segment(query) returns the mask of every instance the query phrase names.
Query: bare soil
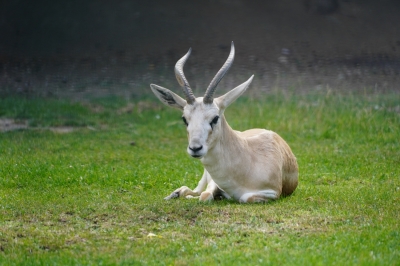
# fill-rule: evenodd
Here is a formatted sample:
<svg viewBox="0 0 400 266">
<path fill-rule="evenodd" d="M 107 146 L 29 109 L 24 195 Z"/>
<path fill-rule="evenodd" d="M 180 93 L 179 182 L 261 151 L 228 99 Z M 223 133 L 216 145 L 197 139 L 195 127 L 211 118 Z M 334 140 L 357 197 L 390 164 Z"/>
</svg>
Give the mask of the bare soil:
<svg viewBox="0 0 400 266">
<path fill-rule="evenodd" d="M 54 133 L 63 134 L 70 133 L 78 129 L 78 127 L 67 126 L 49 127 L 33 127 L 29 126 L 29 122 L 25 120 L 18 120 L 7 118 L 0 118 L 0 133 L 11 131 L 22 130 L 30 129 L 37 130 L 48 130 Z"/>
<path fill-rule="evenodd" d="M 0 118 L 0 133 L 3 132 L 17 130 L 23 129 L 27 129 L 28 127 L 28 125 L 26 121 L 17 121 L 13 119 L 4 118 Z"/>
</svg>

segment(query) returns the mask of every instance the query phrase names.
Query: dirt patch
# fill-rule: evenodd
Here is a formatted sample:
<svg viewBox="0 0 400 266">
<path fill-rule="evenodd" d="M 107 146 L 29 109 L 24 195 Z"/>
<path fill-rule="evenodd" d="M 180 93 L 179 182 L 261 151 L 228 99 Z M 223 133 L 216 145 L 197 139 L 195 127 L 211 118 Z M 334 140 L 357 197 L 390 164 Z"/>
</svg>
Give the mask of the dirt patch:
<svg viewBox="0 0 400 266">
<path fill-rule="evenodd" d="M 28 121 L 24 121 L 7 118 L 0 118 L 0 133 L 2 132 L 6 132 L 20 130 L 25 130 L 29 129 L 36 130 L 48 130 L 54 133 L 60 134 L 64 134 L 73 132 L 77 130 L 79 128 L 75 127 L 66 126 L 54 127 L 30 127 Z M 92 130 L 94 129 L 90 128 L 88 129 Z"/>
<path fill-rule="evenodd" d="M 28 128 L 28 123 L 25 121 L 17 121 L 13 119 L 4 118 L 0 118 L 0 132 L 4 132 L 17 130 L 26 129 Z"/>
<path fill-rule="evenodd" d="M 78 128 L 73 127 L 69 127 L 63 126 L 65 127 L 52 127 L 46 128 L 49 130 L 55 133 L 62 134 L 70 133 L 76 130 Z"/>
</svg>

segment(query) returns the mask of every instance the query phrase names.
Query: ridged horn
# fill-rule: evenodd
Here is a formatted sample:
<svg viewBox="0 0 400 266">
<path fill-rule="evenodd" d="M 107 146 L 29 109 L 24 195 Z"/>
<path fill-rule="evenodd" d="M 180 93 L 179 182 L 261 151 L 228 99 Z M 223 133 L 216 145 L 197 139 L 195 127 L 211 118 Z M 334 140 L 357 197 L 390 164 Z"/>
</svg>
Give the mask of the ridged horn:
<svg viewBox="0 0 400 266">
<path fill-rule="evenodd" d="M 183 67 L 184 65 L 191 53 L 191 47 L 188 52 L 179 60 L 177 62 L 175 66 L 175 74 L 178 82 L 181 87 L 182 87 L 187 103 L 191 105 L 195 102 L 195 97 L 191 88 L 185 76 L 183 71 Z"/>
<path fill-rule="evenodd" d="M 217 73 L 216 75 L 212 80 L 210 84 L 207 89 L 203 99 L 204 104 L 211 104 L 213 101 L 213 95 L 215 91 L 218 84 L 224 76 L 231 66 L 233 62 L 235 53 L 234 43 L 232 41 L 231 46 L 231 48 L 230 53 L 226 61 L 222 67 Z"/>
</svg>

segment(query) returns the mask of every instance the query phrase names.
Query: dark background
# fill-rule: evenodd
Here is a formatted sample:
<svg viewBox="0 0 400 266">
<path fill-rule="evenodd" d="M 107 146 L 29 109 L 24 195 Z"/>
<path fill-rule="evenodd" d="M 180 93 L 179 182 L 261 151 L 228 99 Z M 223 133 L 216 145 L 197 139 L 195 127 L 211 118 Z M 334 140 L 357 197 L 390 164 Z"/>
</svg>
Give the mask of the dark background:
<svg viewBox="0 0 400 266">
<path fill-rule="evenodd" d="M 185 68 L 185 74 L 197 93 L 202 93 L 227 57 L 231 41 L 235 42 L 236 52 L 235 63 L 220 85 L 220 91 L 231 88 L 244 81 L 252 74 L 256 76 L 250 92 L 256 95 L 278 90 L 304 92 L 324 90 L 375 92 L 400 91 L 400 0 L 216 0 L 212 1 L 162 0 L 155 1 L 91 0 L 84 1 L 10 0 L 0 2 L 0 95 L 19 94 L 52 97 L 68 97 L 82 99 L 112 94 L 121 95 L 128 98 L 137 97 L 149 91 L 149 83 L 156 83 L 179 92 L 173 69 L 174 63 L 192 47 L 192 54 Z"/>
</svg>

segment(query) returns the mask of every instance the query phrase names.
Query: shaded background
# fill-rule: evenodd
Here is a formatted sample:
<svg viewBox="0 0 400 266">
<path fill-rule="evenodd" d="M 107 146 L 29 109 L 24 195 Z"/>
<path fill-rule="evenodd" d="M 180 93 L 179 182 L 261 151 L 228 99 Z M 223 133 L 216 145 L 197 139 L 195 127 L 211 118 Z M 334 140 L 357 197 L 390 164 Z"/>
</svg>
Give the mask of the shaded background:
<svg viewBox="0 0 400 266">
<path fill-rule="evenodd" d="M 195 92 L 202 93 L 228 56 L 231 41 L 235 41 L 236 55 L 234 65 L 219 86 L 219 93 L 243 82 L 253 73 L 256 77 L 249 93 L 256 95 L 281 90 L 305 92 L 329 89 L 341 91 L 384 92 L 400 90 L 400 0 L 241 0 L 188 1 L 178 0 L 160 1 L 88 0 L 84 1 L 10 0 L 0 2 L 0 95 L 20 94 L 53 97 L 67 97 L 81 99 L 113 94 L 129 98 L 138 97 L 149 92 L 149 83 L 155 83 L 179 92 L 173 69 L 174 63 L 192 47 L 192 54 L 185 67 L 185 73 Z"/>
</svg>

